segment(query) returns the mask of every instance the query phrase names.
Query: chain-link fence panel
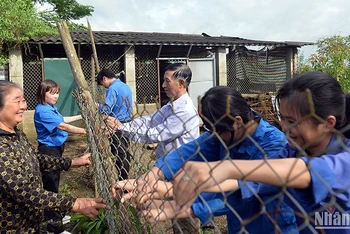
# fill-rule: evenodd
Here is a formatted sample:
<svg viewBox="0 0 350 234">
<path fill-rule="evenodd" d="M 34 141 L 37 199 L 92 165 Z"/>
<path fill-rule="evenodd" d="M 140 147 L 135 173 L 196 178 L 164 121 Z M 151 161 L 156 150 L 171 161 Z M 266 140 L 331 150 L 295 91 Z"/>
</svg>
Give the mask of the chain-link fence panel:
<svg viewBox="0 0 350 234">
<path fill-rule="evenodd" d="M 37 89 L 42 80 L 42 60 L 38 59 L 38 57 L 34 55 L 31 55 L 27 54 L 29 55 L 23 57 L 23 88 L 27 102 L 28 107 L 26 107 L 30 110 L 34 110 L 37 104 L 36 95 L 37 97 Z"/>
<path fill-rule="evenodd" d="M 158 73 L 157 62 L 155 59 L 157 56 L 158 50 L 158 46 L 153 46 L 148 48 L 136 47 L 135 52 L 135 57 L 136 91 L 136 102 L 141 104 L 146 103 L 154 103 L 156 98 L 160 95 L 158 90 L 159 86 L 158 79 Z"/>
<path fill-rule="evenodd" d="M 247 160 L 266 159 L 282 149 L 286 143 L 285 136 L 281 131 L 271 125 L 281 126 L 274 108 L 274 96 L 266 93 L 276 92 L 286 78 L 285 69 L 285 58 L 278 52 L 255 54 L 245 51 L 236 51 L 228 61 L 228 85 L 244 94 L 241 98 L 248 106 L 243 113 L 235 114 L 232 107 L 226 98 L 221 98 L 216 102 L 210 103 L 212 110 L 209 114 L 204 105 L 198 110 L 204 124 L 197 140 L 183 147 L 174 146 L 177 138 L 167 139 L 165 132 L 169 135 L 184 127 L 183 135 L 198 127 L 182 116 L 175 116 L 179 122 L 175 127 L 170 124 L 168 113 L 176 112 L 158 108 L 155 112 L 148 112 L 146 104 L 154 102 L 159 90 L 157 61 L 151 59 L 159 50 L 155 46 L 154 50 L 136 50 L 136 64 L 137 104 L 145 106 L 140 113 L 135 114 L 130 122 L 124 123 L 107 117 L 108 113 L 97 113 L 93 116 L 88 104 L 79 90 L 74 94 L 83 116 L 88 134 L 88 143 L 93 156 L 93 173 L 98 195 L 107 200 L 112 210 L 106 210 L 105 215 L 110 233 L 292 233 L 305 228 L 317 232 L 309 221 L 316 222 L 314 210 L 306 210 L 303 206 L 303 201 L 296 199 L 293 193 L 287 189 L 287 182 L 275 172 L 277 179 L 282 181 L 279 186 L 267 186 L 247 180 L 252 172 L 245 173 L 241 172 L 240 181 L 222 184 L 213 179 L 213 171 L 219 165 L 213 165 L 215 161 L 229 162 L 240 172 L 240 165 L 234 159 Z M 177 191 L 173 187 L 179 175 L 175 173 L 182 168 L 186 160 L 203 162 L 202 171 L 214 185 L 213 191 L 198 193 L 198 197 L 193 204 L 180 212 L 174 195 Z M 191 183 L 195 185 L 198 192 L 200 187 L 195 178 L 199 175 L 188 170 L 180 180 L 184 183 L 188 183 L 188 192 L 191 188 Z M 145 123 L 155 123 L 162 117 L 167 125 L 154 131 Z M 88 56 L 84 55 L 82 64 L 85 76 L 91 76 Z M 343 209 L 343 205 L 336 200 L 332 200 L 330 204 L 321 207 Z M 104 90 L 97 88 L 93 101 L 103 101 Z M 116 74 L 123 67 L 122 62 L 106 62 L 105 65 L 113 64 Z M 296 155 L 306 155 L 305 145 L 296 147 Z M 312 112 L 300 121 L 310 118 L 324 121 Z M 113 58 L 122 56 L 123 50 L 116 50 Z M 331 197 L 337 196 L 341 191 L 329 190 Z M 117 198 L 111 198 L 112 186 L 117 192 Z M 308 220 L 302 225 L 296 224 L 295 219 Z M 327 180 L 320 178 L 319 182 L 327 186 Z M 342 150 L 347 151 L 347 144 L 340 144 Z M 295 137 L 287 135 L 289 142 L 295 141 Z M 341 132 L 331 129 L 336 136 L 341 136 Z M 168 151 L 162 155 L 157 154 L 159 149 Z M 254 169 L 266 166 L 266 160 Z M 228 170 L 222 170 L 219 175 L 228 174 Z M 291 126 L 297 126 L 299 122 L 292 122 Z M 39 72 L 40 64 L 34 71 Z M 159 160 L 156 156 L 166 156 Z M 165 142 L 171 147 L 167 150 Z M 185 200 L 193 198 L 190 194 Z M 29 60 L 24 66 L 31 65 Z M 246 93 L 264 93 L 254 95 Z M 235 134 L 242 134 L 236 139 Z M 316 212 L 324 212 L 325 208 Z M 260 129 L 258 133 L 253 129 Z M 205 51 L 196 51 L 201 54 Z M 236 116 L 245 116 L 240 119 Z"/>
<path fill-rule="evenodd" d="M 256 113 L 271 114 L 275 123 L 280 124 L 273 113 L 267 112 L 266 108 L 271 109 L 271 98 L 263 95 L 249 97 L 245 96 L 240 98 L 246 102 L 249 108 L 245 109 L 250 117 L 244 122 L 234 114 L 237 109 L 233 107 L 229 99 L 222 99 L 222 104 L 216 103 L 214 108 L 217 114 L 222 110 L 222 115 L 216 115 L 211 112 L 212 116 L 208 115 L 207 110 L 202 108 L 200 114 L 205 124 L 200 136 L 197 140 L 182 147 L 175 149 L 164 158 L 157 159 L 152 145 L 146 140 L 150 135 L 141 136 L 140 133 L 145 126 L 145 122 L 134 120 L 127 124 L 135 123 L 129 135 L 117 134 L 117 139 L 113 143 L 118 148 L 122 142 L 121 138 L 125 137 L 129 138 L 130 168 L 127 178 L 136 180 L 119 181 L 118 191 L 130 190 L 122 196 L 131 197 L 119 205 L 113 216 L 108 213 L 109 219 L 116 220 L 122 217 L 123 225 L 117 223 L 108 226 L 111 233 L 294 233 L 308 229 L 313 233 L 321 232 L 335 222 L 339 221 L 338 227 L 346 228 L 340 218 L 346 217 L 346 207 L 335 197 L 341 197 L 348 188 L 341 188 L 334 190 L 329 187 L 329 179 L 321 177 L 316 181 L 327 190 L 331 198 L 328 203 L 321 203 L 313 209 L 304 205 L 310 203 L 295 195 L 294 191 L 286 188 L 294 181 L 304 180 L 302 176 L 305 171 L 295 172 L 297 166 L 293 164 L 280 171 L 273 169 L 267 160 L 283 150 L 287 142 L 284 134 Z M 278 186 L 272 186 L 265 184 L 249 181 L 249 176 L 261 167 L 272 170 L 274 176 L 267 172 L 271 181 L 280 181 Z M 222 163 L 231 163 L 242 180 L 236 181 L 231 181 L 227 184 L 219 183 L 219 178 L 228 174 L 226 170 L 215 171 Z M 198 196 L 193 204 L 180 211 L 173 195 L 182 187 L 172 187 L 180 181 L 187 185 L 182 194 L 185 201 L 193 199 L 193 195 Z M 315 112 L 311 112 L 296 122 L 284 124 L 286 132 L 297 125 L 313 120 L 324 122 Z M 95 170 L 98 185 L 101 181 L 108 181 L 110 177 L 103 164 L 104 160 L 101 156 L 101 162 L 95 162 L 100 168 Z M 332 129 L 335 138 L 340 140 L 337 145 L 340 151 L 349 152 L 341 131 Z M 117 132 L 122 133 L 129 125 L 121 124 L 111 118 L 104 123 L 113 128 L 119 126 Z M 310 155 L 308 149 L 310 142 L 304 142 L 305 145 L 297 146 L 293 155 Z M 212 188 L 203 193 L 196 193 L 202 184 L 209 182 L 213 184 Z M 252 164 L 253 170 L 246 172 L 241 160 L 251 160 L 248 164 Z M 197 167 L 193 164 L 186 164 L 184 171 L 181 170 L 186 160 L 190 162 L 202 162 L 201 167 Z M 313 173 L 319 169 L 310 165 L 304 169 Z M 101 188 L 103 196 L 109 198 L 109 189 Z M 126 166 L 114 165 L 120 175 Z M 237 123 L 237 128 L 224 131 L 224 128 Z M 287 138 L 289 142 L 295 143 L 296 138 L 287 134 Z M 334 208 L 338 212 L 339 219 L 333 216 Z M 287 179 L 282 175 L 291 173 L 292 177 Z M 232 135 L 242 133 L 236 140 Z M 256 114 L 250 115 L 251 108 L 255 110 Z M 195 193 L 186 195 L 192 188 Z M 305 189 L 305 193 L 309 194 L 310 189 Z M 206 180 L 197 180 L 201 176 Z M 159 108 L 158 113 L 165 110 Z M 157 121 L 150 117 L 149 121 Z M 217 121 L 211 121 L 214 116 Z M 176 173 L 180 168 L 180 175 Z M 113 160 L 118 159 L 112 155 Z M 183 126 L 187 125 L 185 120 Z M 199 224 L 197 217 L 201 220 Z"/>
<path fill-rule="evenodd" d="M 106 211 L 106 215 L 110 233 L 193 233 L 205 230 L 211 233 L 225 233 L 227 226 L 223 218 L 217 219 L 208 225 L 200 227 L 200 221 L 194 217 L 179 218 L 175 217 L 175 207 L 172 197 L 172 185 L 163 180 L 153 185 L 148 182 L 153 183 L 152 174 L 150 174 L 150 180 L 144 175 L 152 169 L 156 159 L 156 154 L 155 150 L 157 146 L 152 140 L 146 138 L 152 138 L 146 130 L 144 135 L 138 133 L 145 130 L 145 121 L 157 122 L 157 117 L 153 117 L 155 113 L 136 113 L 133 122 L 132 130 L 129 135 L 122 134 L 123 128 L 127 128 L 129 123 L 123 124 L 119 126 L 120 133 L 115 129 L 117 121 L 114 119 L 106 119 L 106 114 L 103 113 L 98 116 L 89 116 L 90 111 L 86 109 L 84 100 L 77 98 L 78 102 L 86 123 L 87 129 L 91 129 L 91 126 L 100 118 L 105 118 L 105 124 L 115 130 L 107 129 L 102 136 L 95 132 L 88 131 L 90 148 L 94 157 L 94 172 L 98 194 L 107 200 L 112 207 L 112 211 Z M 131 180 L 125 182 L 118 191 L 123 195 L 134 194 L 134 196 L 123 204 L 117 199 L 110 198 L 112 183 L 126 178 L 137 179 L 137 181 Z M 105 150 L 106 145 L 101 143 L 101 141 L 108 141 L 108 156 L 103 154 Z M 182 121 L 179 115 L 180 124 L 174 128 L 180 128 L 186 125 L 186 121 Z M 168 114 L 161 111 L 165 109 L 158 109 L 159 116 Z M 138 206 L 138 198 L 144 202 L 142 206 Z M 137 186 L 141 187 L 139 193 L 135 190 Z M 163 143 L 158 135 L 158 143 Z M 176 151 L 176 148 L 172 148 L 168 151 Z M 130 190 L 129 193 L 124 194 L 125 190 Z M 144 116 L 136 120 L 136 116 L 140 116 Z M 158 186 L 159 190 L 155 190 L 154 186 Z M 166 132 L 172 129 L 162 129 Z M 140 191 L 144 192 L 144 195 L 140 195 Z M 255 101 L 262 100 L 256 97 Z M 219 134 L 214 132 L 213 137 Z M 155 222 L 158 218 L 160 222 Z M 200 126 L 192 126 L 198 128 Z M 255 108 L 253 103 L 252 108 Z M 152 212 L 150 215 L 148 211 Z"/>
<path fill-rule="evenodd" d="M 111 192 L 112 184 L 118 181 L 118 177 L 122 174 L 125 167 L 116 163 L 120 160 L 118 151 L 125 150 L 122 140 L 124 136 L 117 135 L 105 126 L 104 122 L 105 114 L 97 112 L 97 116 L 92 116 L 93 111 L 89 110 L 89 105 L 83 97 L 80 90 L 77 90 L 74 95 L 84 118 L 88 136 L 88 144 L 93 157 L 93 174 L 95 181 L 95 185 L 97 192 L 97 196 L 105 199 L 111 208 L 112 209 L 104 211 L 104 216 L 108 224 L 109 233 L 143 233 L 138 230 L 139 226 L 135 226 L 134 218 L 137 217 L 131 212 L 131 208 L 127 205 L 120 204 L 120 195 L 115 198 L 111 198 Z M 97 124 L 97 129 L 101 128 L 101 131 L 95 132 L 96 126 Z"/>
</svg>

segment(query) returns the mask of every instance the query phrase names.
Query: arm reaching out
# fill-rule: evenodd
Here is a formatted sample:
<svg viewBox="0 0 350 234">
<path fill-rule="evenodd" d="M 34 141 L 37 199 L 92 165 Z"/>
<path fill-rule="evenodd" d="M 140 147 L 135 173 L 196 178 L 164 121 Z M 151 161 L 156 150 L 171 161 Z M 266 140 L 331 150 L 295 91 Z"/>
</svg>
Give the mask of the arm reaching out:
<svg viewBox="0 0 350 234">
<path fill-rule="evenodd" d="M 93 219 L 99 215 L 99 209 L 110 209 L 105 200 L 101 198 L 77 198 L 73 206 L 72 211 L 80 213 L 90 218 L 91 219 Z"/>
<path fill-rule="evenodd" d="M 160 180 L 156 181 L 153 180 L 148 182 L 148 185 L 143 184 L 143 186 L 147 186 L 150 188 L 140 193 L 136 190 L 137 186 L 141 186 L 142 181 L 139 181 L 137 185 L 137 180 L 133 179 L 129 179 L 127 180 L 119 181 L 112 186 L 112 197 L 117 198 L 119 191 L 127 190 L 129 192 L 123 195 L 121 199 L 121 204 L 137 196 L 136 203 L 138 204 L 142 204 L 148 201 L 148 200 L 169 198 L 172 197 L 173 193 L 172 187 L 172 183 Z M 149 186 L 152 185 L 152 189 L 151 186 Z"/>
<path fill-rule="evenodd" d="M 263 183 L 278 186 L 284 186 L 297 188 L 301 189 L 309 187 L 311 182 L 311 177 L 306 164 L 303 160 L 296 158 L 289 158 L 285 159 L 263 160 L 227 160 L 207 163 L 201 162 L 187 162 L 174 178 L 174 198 L 177 204 L 177 209 L 186 210 L 198 196 L 201 192 L 218 185 L 228 179 L 244 180 Z"/>
<path fill-rule="evenodd" d="M 158 221 L 164 221 L 176 218 L 182 218 L 195 217 L 195 216 L 191 208 L 190 208 L 185 211 L 180 213 L 175 209 L 176 205 L 175 201 L 163 200 L 159 200 L 153 199 L 155 200 L 150 200 L 145 203 L 141 208 L 142 208 L 142 214 L 149 223 L 154 223 Z"/>
<path fill-rule="evenodd" d="M 63 123 L 60 123 L 57 127 L 58 129 L 71 133 L 86 134 L 86 130 L 83 128 L 77 127 L 67 123 L 61 122 Z"/>
<path fill-rule="evenodd" d="M 82 166 L 86 166 L 91 165 L 90 157 L 91 155 L 92 154 L 88 153 L 78 158 L 72 159 L 71 168 L 74 168 Z"/>
<path fill-rule="evenodd" d="M 65 123 L 69 123 L 83 119 L 82 118 L 82 116 L 80 115 L 74 115 L 76 116 L 63 117 Z"/>
</svg>

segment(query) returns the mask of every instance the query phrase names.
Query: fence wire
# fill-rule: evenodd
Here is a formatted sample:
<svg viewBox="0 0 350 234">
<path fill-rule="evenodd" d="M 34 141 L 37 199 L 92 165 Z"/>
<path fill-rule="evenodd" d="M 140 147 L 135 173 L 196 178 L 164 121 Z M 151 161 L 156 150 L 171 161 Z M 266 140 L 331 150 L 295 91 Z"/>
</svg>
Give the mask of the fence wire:
<svg viewBox="0 0 350 234">
<path fill-rule="evenodd" d="M 156 159 L 155 152 L 156 145 L 146 140 L 142 141 L 136 138 L 130 141 L 128 150 L 131 153 L 129 179 L 138 179 L 138 184 L 133 180 L 127 181 L 119 194 L 124 195 L 123 191 L 130 187 L 136 188 L 144 183 L 142 190 L 147 194 L 146 190 L 154 192 L 143 197 L 146 201 L 143 206 L 136 206 L 135 197 L 121 204 L 120 198 L 115 199 L 111 198 L 111 188 L 113 183 L 117 181 L 122 169 L 114 164 L 119 157 L 111 153 L 111 137 L 115 132 L 106 126 L 105 115 L 97 112 L 97 116 L 92 116 L 78 90 L 75 95 L 88 131 L 88 143 L 93 156 L 93 173 L 98 196 L 105 198 L 113 209 L 106 211 L 106 218 L 108 223 L 109 233 L 193 233 L 195 229 L 199 233 L 228 233 L 228 225 L 236 225 L 240 228 L 238 233 L 249 233 L 247 226 L 255 222 L 259 217 L 264 216 L 269 223 L 274 227 L 274 233 L 283 233 L 283 215 L 290 215 L 290 210 L 285 211 L 283 200 L 289 198 L 300 211 L 293 211 L 293 215 L 306 221 L 298 229 L 309 228 L 314 234 L 323 230 L 315 230 L 312 224 L 315 220 L 313 211 L 307 211 L 303 207 L 284 186 L 267 196 L 256 193 L 255 184 L 243 181 L 240 188 L 251 195 L 248 207 L 256 210 L 252 216 L 244 216 L 239 208 L 242 202 L 242 198 L 236 191 L 219 193 L 219 198 L 225 208 L 225 213 L 213 215 L 223 207 L 214 207 L 210 202 L 212 195 L 201 194 L 198 199 L 203 209 L 208 210 L 206 217 L 209 221 L 205 223 L 200 223 L 201 226 L 188 231 L 188 226 L 196 226 L 197 220 L 192 217 L 185 219 L 178 218 L 176 208 L 172 196 L 172 184 L 167 182 L 164 178 L 156 183 L 149 177 L 145 176 L 152 168 Z M 245 98 L 255 112 L 261 114 L 262 118 L 279 127 L 279 122 L 273 104 L 274 98 L 268 95 L 246 95 Z M 247 141 L 251 141 L 250 147 L 255 147 L 260 154 L 266 157 L 270 152 L 280 148 L 281 141 L 267 150 L 247 134 Z M 217 160 L 245 159 L 231 153 L 232 149 L 238 145 L 229 145 L 221 144 L 223 156 L 217 156 Z M 100 133 L 92 132 L 92 126 L 99 120 L 104 131 Z M 215 138 L 222 142 L 221 133 L 212 128 L 209 138 Z M 200 152 L 201 147 L 199 143 L 194 153 L 202 157 L 201 161 L 208 162 L 207 158 Z M 144 108 L 141 113 L 135 113 L 134 117 L 153 114 Z M 304 118 L 312 118 L 322 121 L 314 112 Z M 123 135 L 118 135 L 116 141 L 117 145 Z M 334 130 L 335 134 L 341 136 L 343 132 Z M 300 155 L 305 155 L 305 151 L 300 147 Z M 222 118 L 233 118 L 226 113 Z M 205 134 L 206 130 L 201 127 L 201 134 Z M 328 191 L 334 195 L 339 191 Z M 271 206 L 276 208 L 273 210 L 268 210 Z M 342 207 L 335 202 L 335 207 Z M 321 183 L 327 183 L 320 178 Z M 235 223 L 228 223 L 235 219 Z M 145 127 L 141 124 L 139 128 Z M 170 167 L 174 165 L 164 165 Z"/>
</svg>

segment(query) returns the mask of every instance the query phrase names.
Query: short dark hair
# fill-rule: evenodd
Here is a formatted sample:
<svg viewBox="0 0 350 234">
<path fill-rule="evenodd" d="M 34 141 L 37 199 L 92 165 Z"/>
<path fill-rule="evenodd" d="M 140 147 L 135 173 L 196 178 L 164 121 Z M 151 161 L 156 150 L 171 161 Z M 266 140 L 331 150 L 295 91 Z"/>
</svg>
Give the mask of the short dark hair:
<svg viewBox="0 0 350 234">
<path fill-rule="evenodd" d="M 173 64 L 169 64 L 165 69 L 165 71 L 174 71 L 173 76 L 174 79 L 184 79 L 185 83 L 185 87 L 188 88 L 189 84 L 191 83 L 192 73 L 191 69 L 184 63 L 171 63 Z"/>
<path fill-rule="evenodd" d="M 44 104 L 45 102 L 45 96 L 46 92 L 52 91 L 56 92 L 60 92 L 60 88 L 58 84 L 55 81 L 51 80 L 45 80 L 41 82 L 37 90 L 37 100 L 39 104 Z"/>
<path fill-rule="evenodd" d="M 115 78 L 116 76 L 114 72 L 112 70 L 108 69 L 102 69 L 98 74 L 96 78 L 96 81 L 98 85 L 101 85 L 103 78 L 103 77 L 107 77 L 109 79 Z"/>
<path fill-rule="evenodd" d="M 4 80 L 0 80 L 0 110 L 2 110 L 5 104 L 5 100 L 7 96 L 10 92 L 12 88 L 17 88 L 22 90 L 22 88 L 17 84 L 10 81 Z"/>
<path fill-rule="evenodd" d="M 254 119 L 255 115 L 253 111 L 250 106 L 241 94 L 232 87 L 222 86 L 216 86 L 209 89 L 204 95 L 201 100 L 200 114 L 203 120 L 204 125 L 210 130 L 214 129 L 219 132 L 229 131 L 233 131 L 234 117 L 237 116 L 241 116 L 244 124 Z"/>
</svg>

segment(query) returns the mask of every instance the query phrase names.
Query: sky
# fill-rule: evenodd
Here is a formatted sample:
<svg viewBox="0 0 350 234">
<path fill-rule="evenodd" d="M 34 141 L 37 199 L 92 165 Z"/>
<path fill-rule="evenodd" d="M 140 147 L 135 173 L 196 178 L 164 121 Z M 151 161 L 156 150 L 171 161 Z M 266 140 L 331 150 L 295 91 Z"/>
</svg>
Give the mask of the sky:
<svg viewBox="0 0 350 234">
<path fill-rule="evenodd" d="M 94 12 L 88 19 L 94 31 L 122 31 L 145 32 L 161 32 L 195 34 L 205 33 L 214 36 L 231 36 L 257 40 L 315 42 L 320 39 L 336 35 L 346 36 L 350 35 L 350 0 L 344 0 L 184 0 L 180 1 L 150 0 L 77 0 L 81 4 L 94 6 Z M 301 50 L 306 58 L 315 51 L 316 46 L 305 46 Z M 80 21 L 87 26 L 86 18 Z"/>
</svg>

